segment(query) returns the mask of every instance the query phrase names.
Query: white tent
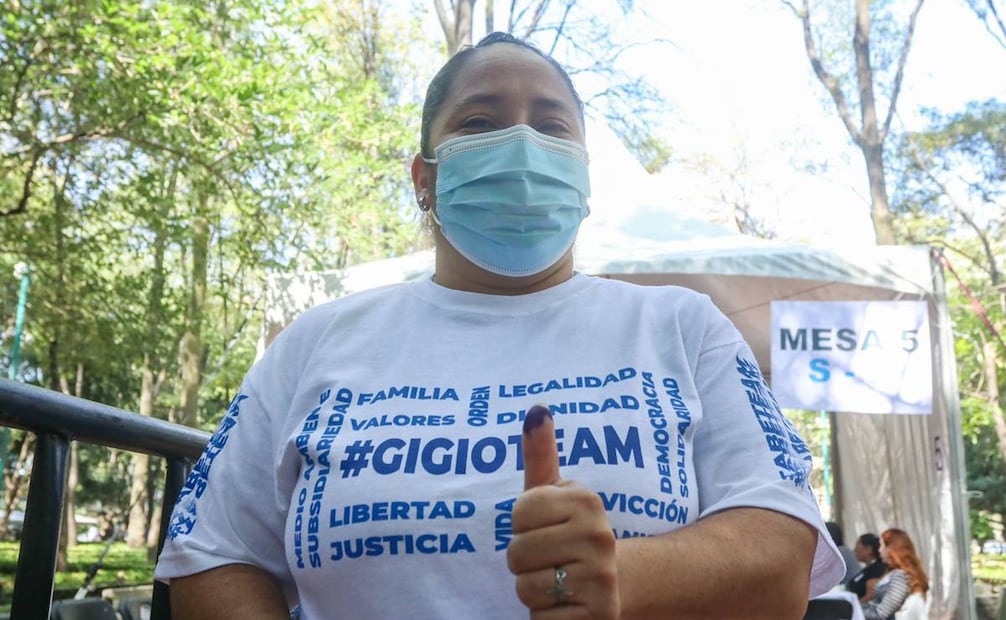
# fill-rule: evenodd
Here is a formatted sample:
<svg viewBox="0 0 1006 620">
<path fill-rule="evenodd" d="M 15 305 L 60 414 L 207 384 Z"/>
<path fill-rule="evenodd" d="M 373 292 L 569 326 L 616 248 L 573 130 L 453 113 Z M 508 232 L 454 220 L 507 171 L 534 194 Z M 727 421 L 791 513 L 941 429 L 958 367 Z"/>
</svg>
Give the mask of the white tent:
<svg viewBox="0 0 1006 620">
<path fill-rule="evenodd" d="M 953 336 L 946 306 L 941 269 L 926 247 L 858 247 L 844 252 L 773 243 L 736 234 L 699 219 L 681 216 L 684 206 L 671 204 L 605 126 L 588 126 L 588 145 L 592 158 L 592 214 L 583 224 L 574 255 L 578 271 L 645 284 L 679 284 L 708 294 L 746 337 L 764 371 L 770 369 L 770 305 L 773 300 L 854 301 L 859 300 L 922 300 L 928 302 L 932 338 L 934 409 L 932 415 L 914 416 L 841 413 L 833 416 L 836 517 L 850 537 L 898 526 L 908 531 L 916 542 L 931 579 L 931 618 L 976 618 L 969 560 L 969 534 Z M 433 252 L 371 263 L 336 272 L 289 275 L 274 278 L 269 289 L 262 347 L 300 311 L 329 299 L 376 286 L 427 277 L 432 273 Z"/>
</svg>

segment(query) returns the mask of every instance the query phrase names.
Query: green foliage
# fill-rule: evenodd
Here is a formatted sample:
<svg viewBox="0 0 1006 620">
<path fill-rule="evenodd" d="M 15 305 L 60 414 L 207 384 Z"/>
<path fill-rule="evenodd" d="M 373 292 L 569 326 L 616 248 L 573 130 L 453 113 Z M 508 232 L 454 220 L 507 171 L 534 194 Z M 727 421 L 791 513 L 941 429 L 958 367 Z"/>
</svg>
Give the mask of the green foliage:
<svg viewBox="0 0 1006 620">
<path fill-rule="evenodd" d="M 965 460 L 969 490 L 980 492 L 979 496 L 973 497 L 969 502 L 972 513 L 972 522 L 987 523 L 988 517 L 979 513 L 989 512 L 1001 515 L 1006 514 L 1006 468 L 991 418 L 993 414 L 984 398 L 970 397 L 962 402 L 963 425 L 965 436 Z M 982 528 L 971 533 L 978 540 Z"/>
<path fill-rule="evenodd" d="M 153 583 L 154 562 L 148 558 L 147 549 L 130 549 L 123 543 L 114 543 L 110 548 L 92 584 L 98 590 L 103 588 L 128 585 L 144 585 Z M 54 598 L 71 598 L 76 591 L 84 582 L 88 569 L 97 561 L 105 547 L 105 543 L 86 543 L 70 548 L 68 560 L 68 570 L 55 573 Z M 0 610 L 9 610 L 11 594 L 14 586 L 13 580 L 16 570 L 19 544 L 15 542 L 0 542 L 0 581 L 3 597 L 0 601 Z"/>
<path fill-rule="evenodd" d="M 963 227 L 971 226 L 965 218 L 971 218 L 977 227 L 994 226 L 989 232 L 992 237 L 1001 236 L 1003 221 L 1002 212 L 1006 189 L 1006 102 L 990 100 L 970 103 L 963 112 L 945 115 L 929 111 L 930 127 L 925 130 L 908 134 L 899 143 L 893 166 L 900 176 L 895 201 L 899 212 L 917 217 L 926 216 L 933 218 L 930 227 L 923 234 L 957 234 L 973 235 L 975 231 Z"/>
<path fill-rule="evenodd" d="M 33 275 L 22 355 L 22 379 L 74 393 L 88 398 L 132 410 L 140 408 L 141 377 L 147 374 L 154 389 L 153 415 L 166 418 L 178 412 L 182 386 L 178 348 L 182 334 L 199 328 L 199 425 L 213 426 L 253 360 L 267 275 L 303 269 L 332 269 L 412 251 L 424 242 L 415 218 L 407 165 L 419 135 L 410 51 L 423 49 L 414 13 L 392 11 L 386 3 L 245 0 L 207 3 L 86 0 L 69 3 L 25 0 L 6 4 L 0 26 L 0 215 L 0 317 L 0 351 L 7 350 L 18 285 L 9 275 L 18 260 L 31 263 Z M 81 500 L 108 502 L 125 488 L 130 457 L 124 455 L 111 467 L 96 449 L 81 450 Z M 205 286 L 195 262 L 205 255 Z M 195 234 L 201 221 L 209 225 L 207 235 Z"/>
<path fill-rule="evenodd" d="M 1006 389 L 1006 376 L 1002 361 L 1006 355 L 1001 341 L 974 309 L 978 303 L 996 332 L 1001 335 L 1006 327 L 1006 305 L 1002 290 L 1006 253 L 1006 207 L 1006 103 L 995 100 L 971 103 L 962 111 L 951 114 L 930 113 L 929 128 L 902 136 L 890 165 L 898 179 L 893 203 L 901 236 L 911 242 L 942 246 L 956 273 L 947 272 L 948 299 L 956 333 L 955 349 L 960 385 L 968 488 L 981 494 L 970 501 L 974 537 L 989 536 L 989 515 L 1006 515 L 1006 451 L 995 428 L 1003 419 L 1002 395 Z"/>
<path fill-rule="evenodd" d="M 1006 585 L 1006 556 L 1000 555 L 972 554 L 972 575 L 976 581 L 981 581 L 1001 586 Z"/>
</svg>

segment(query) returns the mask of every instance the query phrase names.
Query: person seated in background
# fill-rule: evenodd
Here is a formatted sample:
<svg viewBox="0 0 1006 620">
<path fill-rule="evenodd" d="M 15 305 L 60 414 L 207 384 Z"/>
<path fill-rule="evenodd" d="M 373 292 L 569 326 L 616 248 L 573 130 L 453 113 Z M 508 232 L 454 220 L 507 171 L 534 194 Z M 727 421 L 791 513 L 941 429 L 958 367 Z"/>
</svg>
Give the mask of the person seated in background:
<svg viewBox="0 0 1006 620">
<path fill-rule="evenodd" d="M 839 524 L 832 521 L 827 521 L 826 527 L 835 545 L 839 550 L 846 565 L 846 569 L 845 574 L 841 582 L 842 585 L 847 585 L 860 570 L 860 563 L 855 553 L 844 545 L 844 536 L 843 531 Z"/>
<path fill-rule="evenodd" d="M 886 620 L 894 617 L 895 613 L 903 608 L 910 597 L 915 601 L 921 599 L 923 609 L 926 596 L 929 589 L 928 578 L 911 538 L 903 530 L 892 528 L 881 533 L 880 557 L 888 565 L 888 570 L 875 586 L 873 599 L 862 607 L 865 620 Z"/>
<path fill-rule="evenodd" d="M 887 565 L 881 560 L 879 551 L 880 547 L 880 540 L 874 533 L 865 533 L 858 538 L 853 551 L 858 561 L 865 565 L 847 584 L 846 588 L 857 595 L 863 605 L 873 599 L 875 584 L 888 570 Z"/>
</svg>

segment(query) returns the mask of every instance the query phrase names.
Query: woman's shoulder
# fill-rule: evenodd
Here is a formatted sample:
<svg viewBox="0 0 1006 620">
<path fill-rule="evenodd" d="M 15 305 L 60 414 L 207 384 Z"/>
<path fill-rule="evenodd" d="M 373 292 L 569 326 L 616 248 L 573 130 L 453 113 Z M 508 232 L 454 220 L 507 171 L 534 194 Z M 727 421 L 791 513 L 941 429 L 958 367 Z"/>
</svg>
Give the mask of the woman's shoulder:
<svg viewBox="0 0 1006 620">
<path fill-rule="evenodd" d="M 366 313 L 368 309 L 384 305 L 403 295 L 407 295 L 408 287 L 413 283 L 397 283 L 366 290 L 341 297 L 317 305 L 305 311 L 291 320 L 274 339 L 268 348 L 273 349 L 303 351 L 305 345 L 315 342 L 332 327 L 341 316 Z"/>
<path fill-rule="evenodd" d="M 409 287 L 416 283 L 410 282 L 402 282 L 377 287 L 357 292 L 330 300 L 317 305 L 305 311 L 292 322 L 291 326 L 302 324 L 306 327 L 318 322 L 325 323 L 341 313 L 372 307 L 373 305 L 386 303 L 393 298 L 406 295 Z"/>
<path fill-rule="evenodd" d="M 658 303 L 667 306 L 685 309 L 693 308 L 698 310 L 707 311 L 715 308 L 709 296 L 705 294 L 683 286 L 659 284 L 642 281 L 622 280 L 613 278 L 597 276 L 584 276 L 594 283 L 593 295 L 617 299 L 623 299 L 636 303 Z"/>
<path fill-rule="evenodd" d="M 903 570 L 899 568 L 893 568 L 884 573 L 880 579 L 879 584 L 887 584 L 893 581 L 907 581 L 907 573 Z"/>
</svg>

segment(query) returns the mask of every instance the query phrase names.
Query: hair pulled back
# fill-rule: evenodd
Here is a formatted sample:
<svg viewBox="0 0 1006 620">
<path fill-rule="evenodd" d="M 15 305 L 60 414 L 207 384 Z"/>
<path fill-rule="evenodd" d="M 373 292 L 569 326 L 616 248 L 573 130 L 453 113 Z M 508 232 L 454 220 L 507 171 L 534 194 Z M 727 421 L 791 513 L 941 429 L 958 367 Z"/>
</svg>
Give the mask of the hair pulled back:
<svg viewBox="0 0 1006 620">
<path fill-rule="evenodd" d="M 553 58 L 529 42 L 503 32 L 493 32 L 484 37 L 476 45 L 466 47 L 460 50 L 445 63 L 433 78 L 428 87 L 422 111 L 420 152 L 423 156 L 433 158 L 433 153 L 429 141 L 432 122 L 436 118 L 457 75 L 478 50 L 497 44 L 512 44 L 531 51 L 547 61 L 556 69 L 568 87 L 576 103 L 581 122 L 583 121 L 583 103 L 565 69 Z"/>
<path fill-rule="evenodd" d="M 876 559 L 880 557 L 879 555 L 880 539 L 875 534 L 867 533 L 860 536 L 858 540 L 859 544 L 870 550 L 871 555 Z"/>
</svg>

